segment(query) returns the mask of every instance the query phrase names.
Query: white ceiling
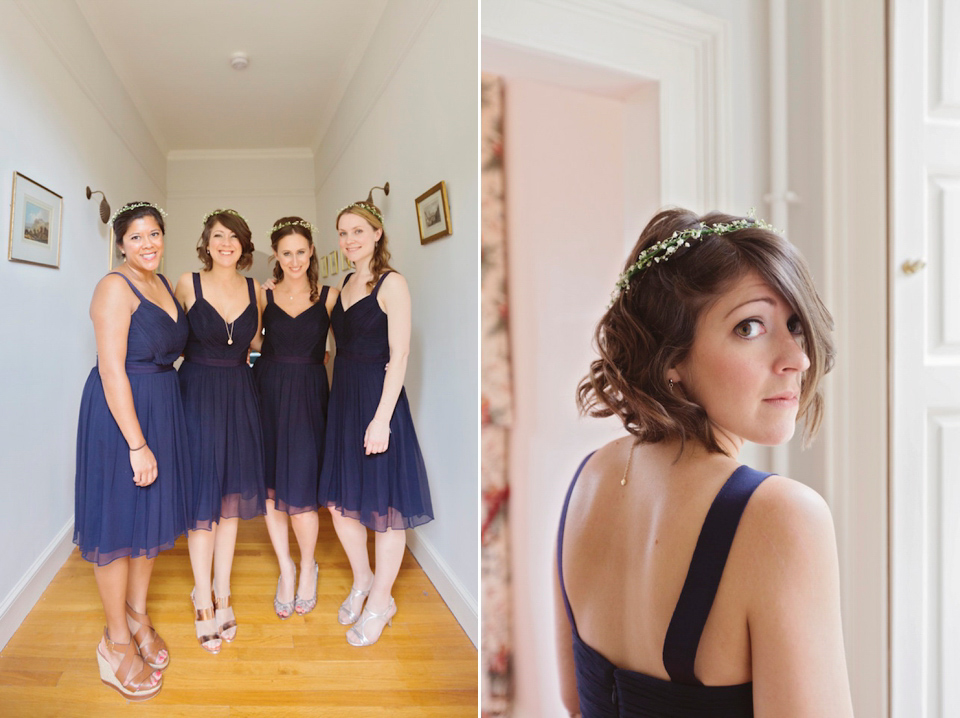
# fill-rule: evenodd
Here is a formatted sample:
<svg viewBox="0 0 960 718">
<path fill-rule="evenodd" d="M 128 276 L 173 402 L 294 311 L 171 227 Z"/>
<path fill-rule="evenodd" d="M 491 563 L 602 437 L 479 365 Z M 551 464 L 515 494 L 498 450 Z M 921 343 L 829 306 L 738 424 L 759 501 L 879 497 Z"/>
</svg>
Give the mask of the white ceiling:
<svg viewBox="0 0 960 718">
<path fill-rule="evenodd" d="M 369 43 L 388 0 L 90 0 L 75 0 L 107 57 L 163 152 L 178 150 L 290 148 L 317 148 Z M 230 67 L 230 56 L 239 50 L 249 54 L 249 67 L 241 72 Z"/>
</svg>

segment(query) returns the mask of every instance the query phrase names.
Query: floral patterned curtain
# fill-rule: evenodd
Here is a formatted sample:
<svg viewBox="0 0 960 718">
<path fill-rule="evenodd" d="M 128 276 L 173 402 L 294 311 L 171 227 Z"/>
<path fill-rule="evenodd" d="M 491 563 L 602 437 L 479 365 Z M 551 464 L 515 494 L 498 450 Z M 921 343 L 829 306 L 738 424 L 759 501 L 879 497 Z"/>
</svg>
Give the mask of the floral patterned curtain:
<svg viewBox="0 0 960 718">
<path fill-rule="evenodd" d="M 482 634 L 481 639 L 481 705 L 483 718 L 501 718 L 509 715 L 512 686 L 511 667 L 511 598 L 509 568 L 507 445 L 512 416 L 509 352 L 505 220 L 502 127 L 502 81 L 496 76 L 484 73 L 481 78 L 481 453 L 482 524 L 481 535 Z"/>
</svg>

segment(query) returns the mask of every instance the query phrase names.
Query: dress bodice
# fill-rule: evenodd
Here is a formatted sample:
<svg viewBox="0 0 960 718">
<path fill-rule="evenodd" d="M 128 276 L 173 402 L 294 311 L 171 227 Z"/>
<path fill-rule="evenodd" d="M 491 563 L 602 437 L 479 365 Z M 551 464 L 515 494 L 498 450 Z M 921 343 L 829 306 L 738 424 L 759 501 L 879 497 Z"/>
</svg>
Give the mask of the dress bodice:
<svg viewBox="0 0 960 718">
<path fill-rule="evenodd" d="M 291 316 L 275 303 L 273 291 L 267 290 L 267 304 L 263 313 L 263 323 L 265 335 L 261 353 L 263 357 L 299 358 L 322 362 L 326 349 L 326 340 L 330 325 L 330 320 L 325 307 L 329 289 L 325 284 L 321 289 L 318 301 L 295 316 Z"/>
<path fill-rule="evenodd" d="M 199 272 L 192 274 L 195 293 L 195 302 L 187 314 L 190 330 L 184 354 L 187 361 L 210 359 L 234 362 L 245 362 L 250 343 L 255 335 L 258 327 L 258 319 L 256 291 L 253 279 L 246 278 L 249 299 L 249 303 L 242 313 L 232 322 L 228 324 L 218 312 L 203 296 Z"/>
<path fill-rule="evenodd" d="M 173 320 L 165 309 L 145 298 L 128 277 L 119 272 L 111 272 L 123 278 L 140 301 L 139 305 L 131 316 L 125 360 L 129 371 L 134 372 L 140 367 L 150 369 L 144 365 L 151 364 L 165 367 L 173 364 L 182 352 L 189 332 L 188 323 L 179 303 L 174 299 L 177 309 L 177 319 Z M 169 284 L 163 275 L 158 275 L 169 293 L 174 296 Z"/>
<path fill-rule="evenodd" d="M 342 291 L 331 313 L 331 321 L 337 341 L 337 357 L 349 358 L 364 361 L 389 361 L 388 318 L 377 302 L 377 295 L 384 280 L 390 272 L 386 272 L 381 276 L 370 294 L 357 301 L 344 311 L 342 301 Z M 344 281 L 344 286 L 355 275 L 351 274 Z"/>
</svg>

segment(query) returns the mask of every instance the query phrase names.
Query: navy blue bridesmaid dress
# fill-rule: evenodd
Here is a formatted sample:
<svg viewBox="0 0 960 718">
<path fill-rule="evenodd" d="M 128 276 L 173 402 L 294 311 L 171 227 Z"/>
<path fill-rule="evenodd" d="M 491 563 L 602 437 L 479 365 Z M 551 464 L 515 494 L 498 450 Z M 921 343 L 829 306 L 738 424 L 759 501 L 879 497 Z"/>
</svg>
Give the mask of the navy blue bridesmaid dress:
<svg viewBox="0 0 960 718">
<path fill-rule="evenodd" d="M 251 278 L 246 279 L 250 303 L 230 326 L 203 296 L 199 272 L 192 274 L 196 301 L 187 314 L 190 330 L 185 350 L 185 359 L 179 370 L 180 388 L 188 432 L 193 483 L 193 489 L 188 499 L 190 529 L 208 529 L 221 518 L 250 518 L 265 513 L 264 459 L 258 400 L 251 369 L 247 363 L 247 352 L 259 326 L 255 284 Z"/>
<path fill-rule="evenodd" d="M 274 302 L 273 291 L 268 290 L 262 320 L 265 333 L 261 354 L 254 366 L 254 374 L 259 392 L 264 443 L 266 484 L 268 498 L 274 498 L 276 509 L 292 514 L 317 510 L 317 481 L 324 454 L 326 421 L 329 390 L 327 374 L 323 362 L 330 323 L 325 306 L 329 288 L 323 285 L 318 301 L 297 315 L 290 316 Z"/>
<path fill-rule="evenodd" d="M 325 456 L 318 489 L 318 504 L 339 510 L 341 514 L 358 520 L 368 528 L 379 531 L 411 528 L 434 519 L 425 468 L 415 431 L 405 390 L 401 389 L 390 423 L 390 436 L 387 451 L 365 456 L 363 442 L 367 426 L 374 416 L 382 395 L 386 366 L 389 361 L 388 318 L 377 302 L 377 294 L 388 272 L 381 276 L 372 293 L 345 310 L 339 297 L 330 316 L 337 347 L 328 416 Z M 352 273 L 344 281 L 344 287 L 351 277 Z"/>
<path fill-rule="evenodd" d="M 172 364 L 180 355 L 188 336 L 187 320 L 178 302 L 176 321 L 161 307 L 147 300 L 123 274 L 123 278 L 141 302 L 130 318 L 125 365 L 137 416 L 144 436 L 157 461 L 158 477 L 150 486 L 140 487 L 134 484 L 129 448 L 107 404 L 98 368 L 91 369 L 82 394 L 78 428 L 75 492 L 75 524 L 74 539 L 84 559 L 103 566 L 120 557 L 155 557 L 160 551 L 172 548 L 177 537 L 185 533 L 187 522 L 186 496 L 191 484 L 186 430 L 177 377 Z M 159 275 L 171 297 L 173 293 L 164 276 Z"/>
</svg>

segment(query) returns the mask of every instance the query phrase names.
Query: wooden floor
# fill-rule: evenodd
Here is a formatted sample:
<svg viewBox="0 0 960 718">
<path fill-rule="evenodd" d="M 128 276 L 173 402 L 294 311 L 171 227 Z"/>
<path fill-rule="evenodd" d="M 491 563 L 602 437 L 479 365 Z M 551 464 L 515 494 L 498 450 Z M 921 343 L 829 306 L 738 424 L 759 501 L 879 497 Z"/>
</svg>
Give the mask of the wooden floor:
<svg viewBox="0 0 960 718">
<path fill-rule="evenodd" d="M 350 570 L 326 512 L 321 512 L 320 539 L 316 553 L 319 566 L 318 606 L 310 615 L 280 621 L 271 608 L 279 571 L 262 518 L 241 522 L 232 580 L 233 603 L 239 626 L 237 638 L 214 657 L 201 650 L 195 638 L 189 594 L 193 584 L 185 538 L 157 558 L 147 606 L 154 624 L 167 643 L 172 658 L 160 693 L 148 702 L 132 704 L 100 682 L 95 652 L 103 627 L 103 615 L 91 566 L 74 552 L 0 655 L 0 716 L 172 716 L 253 716 L 436 717 L 476 716 L 478 712 L 478 653 L 413 557 L 407 551 L 394 590 L 399 613 L 375 646 L 356 648 L 346 644 L 345 629 L 336 622 L 336 611 L 351 586 Z"/>
</svg>

